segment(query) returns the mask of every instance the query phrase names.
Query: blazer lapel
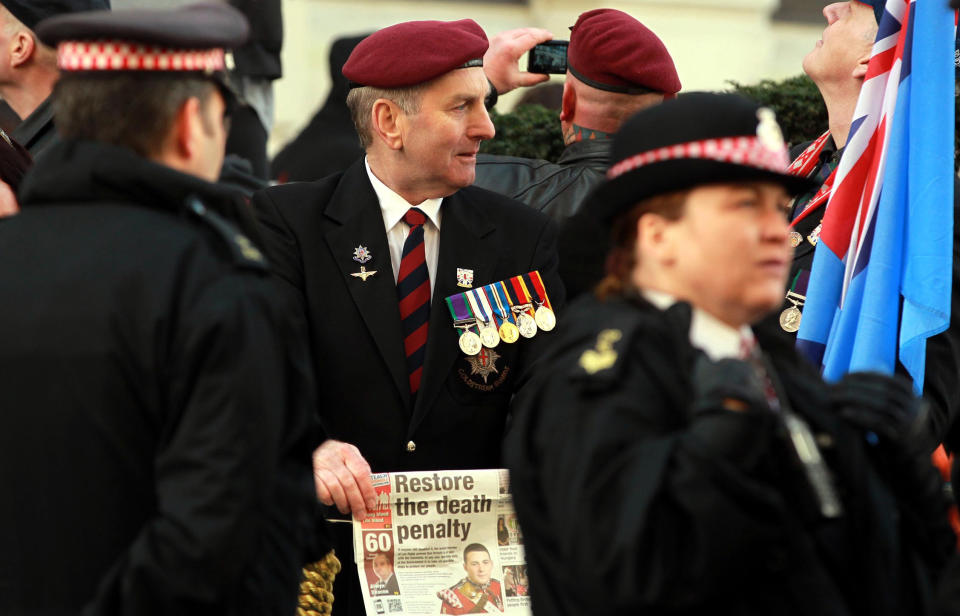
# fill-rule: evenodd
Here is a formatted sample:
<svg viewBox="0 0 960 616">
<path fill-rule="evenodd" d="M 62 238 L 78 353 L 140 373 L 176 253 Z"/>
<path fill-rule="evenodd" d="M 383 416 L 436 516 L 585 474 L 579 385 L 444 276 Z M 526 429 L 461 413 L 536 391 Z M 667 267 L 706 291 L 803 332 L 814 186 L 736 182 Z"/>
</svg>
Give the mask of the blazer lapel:
<svg viewBox="0 0 960 616">
<path fill-rule="evenodd" d="M 331 199 L 324 214 L 335 223 L 328 226 L 326 237 L 329 249 L 343 276 L 350 294 L 392 376 L 406 407 L 410 408 L 410 396 L 396 288 L 384 224 L 378 200 L 374 192 L 361 159 L 345 172 L 343 179 Z M 354 261 L 354 251 L 359 247 L 366 248 L 372 258 L 364 264 Z M 361 272 L 361 264 L 368 272 L 377 272 L 365 278 L 352 275 Z"/>
<path fill-rule="evenodd" d="M 457 268 L 473 269 L 475 287 L 490 284 L 497 258 L 497 249 L 493 244 L 495 225 L 482 212 L 475 203 L 471 203 L 459 192 L 443 200 L 439 253 L 430 316 L 430 321 L 422 387 L 417 397 L 409 430 L 411 435 L 433 404 L 453 365 L 461 353 L 458 344 L 458 332 L 453 326 L 453 322 L 445 301 L 446 297 L 467 290 L 456 285 Z"/>
</svg>

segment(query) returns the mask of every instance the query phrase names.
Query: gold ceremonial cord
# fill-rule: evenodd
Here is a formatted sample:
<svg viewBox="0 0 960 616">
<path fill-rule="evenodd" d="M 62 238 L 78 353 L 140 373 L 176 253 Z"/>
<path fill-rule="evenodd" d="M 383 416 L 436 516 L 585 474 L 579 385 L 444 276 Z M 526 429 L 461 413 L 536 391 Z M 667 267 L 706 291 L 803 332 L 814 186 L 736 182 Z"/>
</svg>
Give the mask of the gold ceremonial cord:
<svg viewBox="0 0 960 616">
<path fill-rule="evenodd" d="M 303 568 L 303 578 L 300 587 L 299 605 L 297 611 L 297 616 L 327 616 L 331 614 L 334 597 L 332 592 L 334 579 L 341 569 L 341 564 L 332 549 L 324 558 Z"/>
</svg>

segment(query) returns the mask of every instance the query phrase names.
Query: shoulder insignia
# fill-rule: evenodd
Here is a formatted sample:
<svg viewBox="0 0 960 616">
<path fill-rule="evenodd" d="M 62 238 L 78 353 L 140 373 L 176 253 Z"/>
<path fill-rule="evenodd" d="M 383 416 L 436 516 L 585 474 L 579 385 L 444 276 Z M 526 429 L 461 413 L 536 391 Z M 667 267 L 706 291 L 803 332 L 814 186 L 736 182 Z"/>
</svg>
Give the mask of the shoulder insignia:
<svg viewBox="0 0 960 616">
<path fill-rule="evenodd" d="M 647 325 L 647 321 L 642 313 L 633 308 L 615 308 L 594 312 L 595 319 L 605 326 L 601 329 L 597 329 L 580 339 L 578 347 L 569 357 L 574 361 L 568 376 L 582 388 L 592 390 L 604 389 L 616 385 L 619 381 L 631 355 L 631 349 L 634 340 Z"/>
<path fill-rule="evenodd" d="M 210 227 L 225 244 L 231 253 L 234 263 L 240 266 L 258 270 L 269 271 L 267 261 L 259 249 L 241 232 L 230 222 L 214 211 L 208 208 L 195 196 L 189 196 L 186 202 L 187 209 L 199 219 Z"/>
<path fill-rule="evenodd" d="M 586 374 L 593 375 L 604 370 L 608 370 L 616 364 L 618 354 L 613 345 L 623 338 L 623 332 L 617 329 L 605 329 L 599 333 L 595 348 L 586 350 L 580 357 L 579 364 Z"/>
<path fill-rule="evenodd" d="M 438 592 L 438 597 L 445 603 L 455 608 L 462 608 L 463 604 L 453 591 L 454 590 L 448 589 L 444 589 Z"/>
</svg>

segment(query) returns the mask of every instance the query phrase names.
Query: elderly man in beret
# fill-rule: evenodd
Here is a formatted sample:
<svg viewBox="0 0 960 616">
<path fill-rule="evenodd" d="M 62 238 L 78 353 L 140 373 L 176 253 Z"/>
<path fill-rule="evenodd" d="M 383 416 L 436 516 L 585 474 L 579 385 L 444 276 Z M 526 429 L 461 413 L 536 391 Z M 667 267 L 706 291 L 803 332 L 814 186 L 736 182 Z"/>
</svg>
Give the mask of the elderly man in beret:
<svg viewBox="0 0 960 616">
<path fill-rule="evenodd" d="M 252 614 L 294 614 L 301 570 L 314 530 L 316 503 L 311 464 L 315 425 L 308 348 L 279 304 L 266 262 L 244 230 L 256 232 L 255 221 L 244 219 L 245 204 L 215 183 L 224 156 L 225 116 L 232 97 L 225 83 L 225 51 L 247 38 L 247 20 L 226 5 L 204 4 L 176 10 L 98 11 L 53 17 L 37 25 L 37 34 L 56 47 L 62 76 L 54 93 L 55 119 L 63 140 L 50 146 L 26 176 L 20 190 L 23 211 L 0 222 L 0 340 L 0 482 L 5 492 L 0 510 L 0 614 Z"/>
<path fill-rule="evenodd" d="M 59 76 L 55 50 L 41 42 L 33 30 L 40 21 L 48 17 L 80 11 L 110 9 L 110 0 L 54 0 L 43 2 L 28 0 L 0 0 L 0 96 L 21 118 L 22 122 L 12 133 L 13 139 L 25 146 L 33 157 L 49 146 L 56 137 L 50 95 Z"/>
<path fill-rule="evenodd" d="M 798 197 L 794 202 L 791 217 L 790 241 L 795 250 L 782 314 L 801 315 L 806 298 L 815 251 L 836 171 L 850 132 L 855 109 L 885 6 L 885 0 L 848 0 L 827 5 L 823 10 L 827 25 L 820 40 L 803 60 L 803 70 L 817 84 L 828 112 L 828 130 L 817 139 L 797 146 L 792 151 L 791 173 L 816 180 L 817 187 Z M 931 451 L 942 442 L 952 451 L 960 447 L 960 425 L 955 425 L 960 408 L 960 328 L 953 323 L 960 315 L 960 282 L 955 264 L 951 327 L 928 341 L 924 395 L 930 404 L 925 419 L 924 440 Z M 778 324 L 792 337 L 799 330 L 800 318 L 784 318 Z M 960 246 L 955 232 L 954 255 L 960 255 Z M 955 213 L 960 203 L 955 201 Z"/>
<path fill-rule="evenodd" d="M 430 21 L 401 23 L 373 33 L 355 48 L 342 70 L 353 87 L 347 101 L 367 155 L 345 171 L 316 182 L 287 184 L 258 193 L 253 200 L 262 223 L 268 255 L 287 291 L 308 322 L 320 394 L 319 416 L 325 435 L 313 457 L 319 497 L 323 502 L 362 519 L 376 503 L 369 472 L 498 467 L 508 406 L 536 340 L 512 340 L 469 356 L 460 350 L 453 318 L 445 303 L 446 297 L 537 270 L 553 303 L 563 303 L 563 291 L 556 275 L 556 230 L 549 218 L 508 198 L 472 186 L 479 143 L 495 134 L 484 104 L 490 88 L 481 65 L 488 39 L 476 23 L 469 19 L 451 22 Z M 356 575 L 342 575 L 335 590 L 337 614 L 364 612 Z M 350 562 L 352 538 L 347 527 L 336 548 L 340 558 Z"/>
<path fill-rule="evenodd" d="M 681 85 L 672 57 L 658 36 L 627 13 L 613 9 L 595 9 L 581 14 L 571 30 L 560 118 L 561 128 L 566 148 L 556 163 L 507 156 L 485 155 L 478 156 L 476 185 L 517 199 L 557 220 L 561 224 L 560 249 L 560 272 L 570 299 L 587 291 L 602 278 L 606 239 L 587 216 L 575 216 L 587 194 L 603 181 L 608 168 L 611 137 L 632 114 L 673 97 L 680 91 Z M 517 58 L 535 44 L 553 37 L 545 30 L 528 28 L 501 33 L 488 53 L 485 70 L 500 94 L 535 76 L 517 71 Z"/>
</svg>

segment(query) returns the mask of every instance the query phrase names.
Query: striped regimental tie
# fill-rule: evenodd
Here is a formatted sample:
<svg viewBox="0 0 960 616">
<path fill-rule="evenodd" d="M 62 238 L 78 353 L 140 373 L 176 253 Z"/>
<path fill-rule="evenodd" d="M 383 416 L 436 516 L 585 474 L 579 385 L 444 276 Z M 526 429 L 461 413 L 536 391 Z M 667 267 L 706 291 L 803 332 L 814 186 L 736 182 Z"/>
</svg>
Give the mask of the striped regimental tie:
<svg viewBox="0 0 960 616">
<path fill-rule="evenodd" d="M 399 306 L 404 338 L 404 347 L 407 360 L 409 384 L 411 395 L 415 395 L 419 389 L 422 375 L 429 321 L 430 299 L 431 295 L 429 275 L 425 257 L 424 232 L 425 214 L 417 208 L 410 208 L 402 219 L 411 228 L 404 243 L 397 282 Z"/>
</svg>

